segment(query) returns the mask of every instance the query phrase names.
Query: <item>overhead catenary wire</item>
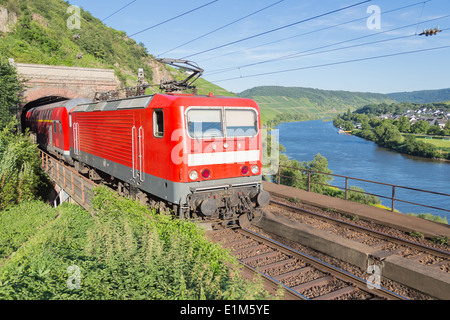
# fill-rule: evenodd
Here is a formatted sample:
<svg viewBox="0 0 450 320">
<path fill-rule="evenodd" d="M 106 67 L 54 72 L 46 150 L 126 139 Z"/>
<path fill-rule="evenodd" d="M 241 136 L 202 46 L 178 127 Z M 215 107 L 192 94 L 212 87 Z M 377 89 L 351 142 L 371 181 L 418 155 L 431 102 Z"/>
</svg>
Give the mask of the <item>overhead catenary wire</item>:
<svg viewBox="0 0 450 320">
<path fill-rule="evenodd" d="M 265 46 L 270 45 L 281 42 L 304 36 L 323 31 L 331 29 L 342 26 L 348 24 L 365 20 L 367 20 L 367 16 L 363 16 L 363 17 L 356 19 L 351 20 L 337 24 L 310 31 L 292 36 L 275 40 L 268 42 L 255 46 L 233 51 L 234 52 L 229 52 L 216 56 L 201 60 L 198 62 L 204 62 L 212 60 L 226 56 L 231 55 L 258 48 Z M 416 3 L 389 10 L 383 12 L 384 16 L 390 13 L 398 11 L 419 5 L 421 5 L 425 2 L 421 1 Z M 425 3 L 433 1 L 434 0 L 426 0 Z"/>
<path fill-rule="evenodd" d="M 281 61 L 282 60 L 290 59 L 322 53 L 327 52 L 331 52 L 344 49 L 351 48 L 377 43 L 388 41 L 396 40 L 417 35 L 417 34 L 410 35 L 399 37 L 392 39 L 383 40 L 355 45 L 347 47 L 328 50 L 325 51 L 313 52 L 314 51 L 330 47 L 367 38 L 372 37 L 391 32 L 396 31 L 410 27 L 416 25 L 416 23 L 407 25 L 395 28 L 377 33 L 354 38 L 347 40 L 341 41 L 326 45 L 311 49 L 306 50 L 299 52 L 281 56 L 274 58 L 262 61 L 252 63 L 248 64 L 225 68 L 223 69 L 213 70 L 207 73 L 207 75 L 212 75 L 235 70 L 239 69 L 240 70 L 252 66 Z M 427 20 L 422 23 L 425 23 L 435 21 L 443 19 L 450 17 L 450 13 L 449 15 L 442 16 L 437 18 Z"/>
<path fill-rule="evenodd" d="M 193 12 L 203 8 L 219 1 L 220 0 L 214 0 L 205 4 L 195 8 L 183 13 L 171 18 L 161 22 L 149 27 L 132 34 L 128 37 L 132 37 L 139 34 L 169 22 L 179 18 Z"/>
<path fill-rule="evenodd" d="M 416 35 L 418 32 L 418 30 L 421 23 L 421 21 L 423 14 L 426 3 L 426 1 L 424 1 L 421 12 L 418 23 L 417 22 Z"/>
<path fill-rule="evenodd" d="M 373 1 L 371 0 L 367 0 L 360 2 L 338 9 L 334 10 L 321 14 L 305 19 L 283 26 L 273 29 L 254 35 L 238 40 L 218 46 L 189 55 L 181 58 L 181 59 L 185 59 L 222 48 L 228 46 L 245 41 L 259 37 L 265 35 L 278 31 L 297 25 L 303 23 L 310 21 L 329 15 L 355 7 Z"/>
<path fill-rule="evenodd" d="M 271 4 L 270 5 L 258 10 L 244 16 L 225 25 L 215 29 L 202 35 L 184 43 L 164 52 L 157 56 L 159 56 L 164 55 L 172 51 L 182 47 L 214 33 L 232 25 L 243 20 L 259 13 L 285 1 L 286 0 L 281 0 Z"/>
<path fill-rule="evenodd" d="M 288 59 L 292 59 L 295 58 L 315 55 L 324 53 L 328 53 L 354 48 L 365 46 L 373 44 L 377 44 L 387 42 L 404 39 L 416 36 L 414 33 L 409 35 L 403 36 L 375 41 L 359 44 L 320 51 L 313 51 L 319 49 L 344 43 L 341 42 L 321 47 L 304 51 L 293 56 L 285 56 L 275 59 L 263 61 L 251 64 L 243 65 L 244 66 L 231 67 L 227 69 L 223 69 L 215 71 L 206 74 L 204 75 L 208 76 L 219 74 L 235 70 L 239 70 L 241 75 L 241 69 L 248 67 L 262 64 L 272 62 L 276 62 Z"/>
<path fill-rule="evenodd" d="M 322 64 L 310 66 L 280 70 L 262 73 L 231 78 L 211 81 L 209 82 L 215 83 L 228 81 L 240 79 L 247 78 L 262 76 L 285 73 L 290 72 L 311 69 L 339 65 L 352 63 L 371 60 L 386 58 L 390 57 L 399 56 L 417 53 L 446 49 L 450 48 L 450 45 L 443 46 L 423 49 L 416 50 L 397 53 L 383 55 L 377 56 L 354 59 L 336 62 Z"/>
<path fill-rule="evenodd" d="M 132 4 L 138 0 L 134 0 L 130 2 L 124 6 L 114 12 L 102 20 L 102 22 L 103 22 L 114 15 L 121 11 Z"/>
</svg>

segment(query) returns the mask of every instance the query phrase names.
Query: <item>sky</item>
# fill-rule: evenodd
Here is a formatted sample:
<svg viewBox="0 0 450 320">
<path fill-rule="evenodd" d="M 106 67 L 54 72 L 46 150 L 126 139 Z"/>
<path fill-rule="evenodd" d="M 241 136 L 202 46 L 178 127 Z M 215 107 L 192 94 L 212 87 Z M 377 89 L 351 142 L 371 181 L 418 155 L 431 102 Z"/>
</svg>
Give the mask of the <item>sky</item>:
<svg viewBox="0 0 450 320">
<path fill-rule="evenodd" d="M 143 43 L 150 53 L 157 58 L 187 59 L 196 63 L 204 70 L 203 78 L 235 93 L 258 86 L 270 86 L 303 87 L 333 90 L 385 93 L 450 88 L 450 0 L 323 0 L 319 1 L 307 0 L 150 0 L 69 0 L 70 4 L 83 8 L 112 28 L 123 31 L 138 43 Z M 433 36 L 418 35 L 425 30 L 439 27 L 443 31 Z"/>
</svg>

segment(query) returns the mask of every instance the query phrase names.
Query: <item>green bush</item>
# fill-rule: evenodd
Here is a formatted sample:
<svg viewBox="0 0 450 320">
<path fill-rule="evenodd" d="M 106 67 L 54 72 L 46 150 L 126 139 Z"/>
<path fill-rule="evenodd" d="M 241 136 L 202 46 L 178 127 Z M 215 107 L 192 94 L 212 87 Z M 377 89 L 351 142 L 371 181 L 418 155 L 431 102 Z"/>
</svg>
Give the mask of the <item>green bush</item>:
<svg viewBox="0 0 450 320">
<path fill-rule="evenodd" d="M 39 151 L 36 145 L 32 143 L 28 135 L 14 132 L 17 120 L 13 121 L 0 132 L 0 210 L 10 205 L 16 204 L 24 200 L 39 199 L 44 197 L 51 184 L 49 180 L 40 167 Z"/>
<path fill-rule="evenodd" d="M 14 255 L 0 269 L 0 299 L 71 299 L 95 300 L 186 299 L 264 299 L 268 297 L 260 282 L 249 283 L 240 277 L 232 259 L 228 252 L 206 240 L 202 232 L 195 224 L 175 219 L 171 215 L 157 214 L 136 202 L 118 197 L 105 188 L 98 188 L 94 200 L 95 217 L 75 205 L 64 204 L 56 209 L 58 217 L 49 223 L 18 249 Z M 78 272 L 79 277 L 74 277 Z"/>
<path fill-rule="evenodd" d="M 448 222 L 446 218 L 443 218 L 439 216 L 428 213 L 416 214 L 412 213 L 408 213 L 408 215 L 415 216 L 423 219 L 432 221 L 445 224 L 448 224 Z"/>
</svg>

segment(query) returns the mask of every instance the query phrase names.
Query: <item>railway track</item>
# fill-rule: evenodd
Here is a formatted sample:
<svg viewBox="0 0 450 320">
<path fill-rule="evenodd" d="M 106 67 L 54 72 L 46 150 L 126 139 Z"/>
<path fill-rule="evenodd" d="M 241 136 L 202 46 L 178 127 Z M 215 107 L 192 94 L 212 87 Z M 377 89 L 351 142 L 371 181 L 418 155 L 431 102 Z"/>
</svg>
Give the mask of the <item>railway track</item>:
<svg viewBox="0 0 450 320">
<path fill-rule="evenodd" d="M 298 218 L 304 223 L 342 236 L 348 239 L 375 247 L 390 254 L 396 254 L 408 259 L 440 270 L 444 272 L 450 273 L 450 252 L 406 239 L 401 237 L 392 235 L 384 232 L 360 225 L 301 208 L 278 201 L 272 200 L 270 205 L 299 214 Z"/>
<path fill-rule="evenodd" d="M 244 265 L 244 273 L 252 272 L 261 275 L 265 286 L 271 293 L 275 294 L 280 286 L 285 289 L 284 299 L 309 300 L 367 300 L 374 299 L 397 300 L 405 300 L 406 298 L 383 288 L 371 289 L 367 281 L 313 257 L 246 229 L 223 229 L 207 232 L 208 237 L 214 242 L 219 243 L 225 248 L 230 249 L 232 254 Z"/>
</svg>

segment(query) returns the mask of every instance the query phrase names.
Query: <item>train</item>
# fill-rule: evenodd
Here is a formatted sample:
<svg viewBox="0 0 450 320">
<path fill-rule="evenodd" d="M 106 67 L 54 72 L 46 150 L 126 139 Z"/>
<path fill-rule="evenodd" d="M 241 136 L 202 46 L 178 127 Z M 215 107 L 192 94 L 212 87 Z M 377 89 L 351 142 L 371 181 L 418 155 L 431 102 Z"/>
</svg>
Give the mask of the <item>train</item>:
<svg viewBox="0 0 450 320">
<path fill-rule="evenodd" d="M 121 195 L 132 197 L 146 204 L 163 204 L 181 218 L 219 223 L 225 225 L 247 226 L 254 219 L 261 216 L 263 210 L 270 200 L 270 195 L 262 187 L 262 140 L 260 110 L 256 102 L 251 99 L 210 95 L 160 93 L 106 101 L 94 101 L 83 98 L 72 99 L 35 107 L 26 112 L 25 127 L 29 129 L 40 148 L 74 167 L 77 171 L 93 180 L 113 185 Z"/>
</svg>

